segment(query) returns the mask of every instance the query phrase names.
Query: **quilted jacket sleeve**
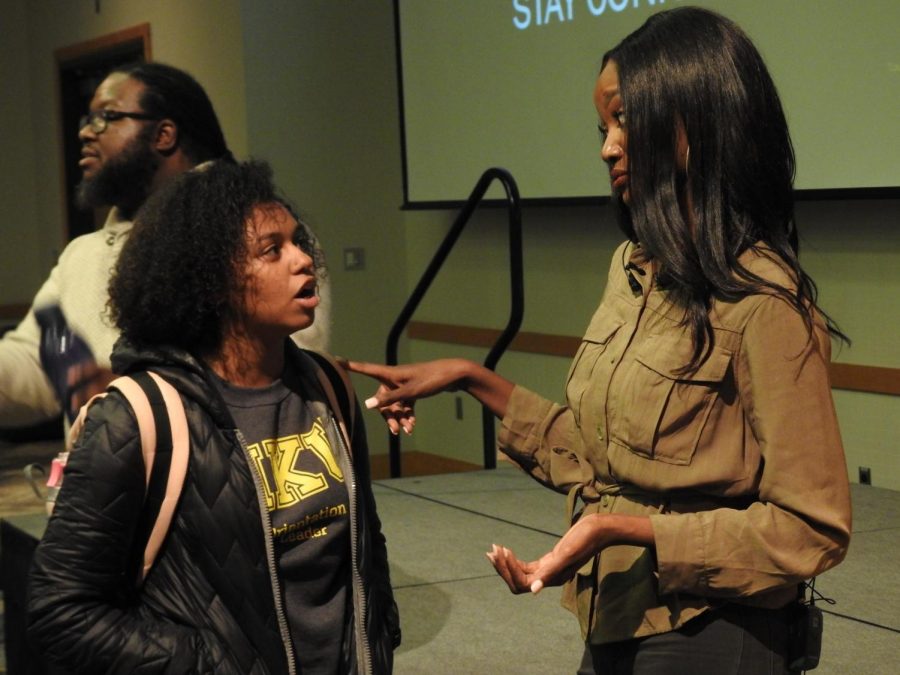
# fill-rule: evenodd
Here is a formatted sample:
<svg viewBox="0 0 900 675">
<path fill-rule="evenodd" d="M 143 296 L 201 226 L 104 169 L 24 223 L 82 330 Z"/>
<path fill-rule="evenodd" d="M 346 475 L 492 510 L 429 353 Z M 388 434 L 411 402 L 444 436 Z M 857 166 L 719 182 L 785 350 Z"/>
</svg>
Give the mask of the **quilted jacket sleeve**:
<svg viewBox="0 0 900 675">
<path fill-rule="evenodd" d="M 71 454 L 59 498 L 45 534 L 36 551 L 29 581 L 28 598 L 28 630 L 30 639 L 50 659 L 77 673 L 190 673 L 222 672 L 221 652 L 212 637 L 152 616 L 137 600 L 134 532 L 141 512 L 145 477 L 136 421 L 126 401 L 115 391 L 91 406 L 82 434 Z"/>
</svg>

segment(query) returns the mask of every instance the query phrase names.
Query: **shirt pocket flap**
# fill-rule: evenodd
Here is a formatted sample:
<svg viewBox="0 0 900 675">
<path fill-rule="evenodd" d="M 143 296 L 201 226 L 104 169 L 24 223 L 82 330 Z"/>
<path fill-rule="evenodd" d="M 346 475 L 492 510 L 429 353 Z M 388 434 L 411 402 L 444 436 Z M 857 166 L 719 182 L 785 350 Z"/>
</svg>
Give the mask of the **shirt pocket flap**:
<svg viewBox="0 0 900 675">
<path fill-rule="evenodd" d="M 617 318 L 610 318 L 606 312 L 599 312 L 595 314 L 584 335 L 583 341 L 598 344 L 606 344 L 625 322 L 621 319 Z"/>
<path fill-rule="evenodd" d="M 686 372 L 682 371 L 683 367 L 690 362 L 693 346 L 691 341 L 682 339 L 675 340 L 655 335 L 654 339 L 648 339 L 636 353 L 635 358 L 641 364 L 668 379 L 680 381 L 703 382 L 722 382 L 727 372 L 732 356 L 731 352 L 718 345 L 714 345 L 709 355 L 696 370 Z"/>
<path fill-rule="evenodd" d="M 566 395 L 567 401 L 575 416 L 577 424 L 581 425 L 581 402 L 585 392 L 591 384 L 595 366 L 615 335 L 625 322 L 620 318 L 605 311 L 597 311 L 592 319 L 587 329 L 570 367 L 566 382 Z"/>
<path fill-rule="evenodd" d="M 690 465 L 712 408 L 729 377 L 731 353 L 720 345 L 714 345 L 708 356 L 698 368 L 689 372 L 682 372 L 683 367 L 689 363 L 693 350 L 692 341 L 685 335 L 668 337 L 656 335 L 648 337 L 635 351 L 635 362 L 629 370 L 619 401 L 619 419 L 610 433 L 611 440 L 639 456 L 671 464 Z"/>
</svg>

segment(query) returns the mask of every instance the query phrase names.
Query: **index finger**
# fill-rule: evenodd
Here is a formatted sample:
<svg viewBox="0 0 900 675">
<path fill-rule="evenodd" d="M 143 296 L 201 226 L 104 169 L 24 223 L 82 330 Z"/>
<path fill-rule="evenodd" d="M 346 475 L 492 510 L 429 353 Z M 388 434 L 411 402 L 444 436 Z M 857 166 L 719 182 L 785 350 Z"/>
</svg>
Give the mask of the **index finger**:
<svg viewBox="0 0 900 675">
<path fill-rule="evenodd" d="M 343 364 L 346 369 L 351 371 L 381 380 L 389 377 L 391 367 L 386 365 L 348 360 L 344 360 Z"/>
</svg>

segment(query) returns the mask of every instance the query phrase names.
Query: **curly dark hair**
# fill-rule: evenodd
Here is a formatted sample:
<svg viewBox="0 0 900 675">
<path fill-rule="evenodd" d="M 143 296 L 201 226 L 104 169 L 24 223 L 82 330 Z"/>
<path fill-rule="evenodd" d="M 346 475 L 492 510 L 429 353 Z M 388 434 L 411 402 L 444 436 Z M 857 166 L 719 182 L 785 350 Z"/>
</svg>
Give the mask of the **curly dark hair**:
<svg viewBox="0 0 900 675">
<path fill-rule="evenodd" d="M 284 206 L 299 223 L 296 243 L 312 256 L 318 275 L 324 274 L 322 256 L 308 227 L 274 185 L 270 165 L 259 161 L 244 162 L 217 161 L 202 165 L 175 178 L 151 196 L 138 212 L 133 229 L 120 254 L 109 284 L 109 309 L 111 317 L 125 339 L 137 347 L 174 346 L 202 358 L 217 353 L 227 332 L 239 324 L 239 309 L 246 282 L 236 271 L 241 269 L 248 256 L 245 226 L 255 207 L 277 203 Z"/>
<path fill-rule="evenodd" d="M 793 304 L 812 332 L 814 310 L 821 312 L 832 335 L 848 340 L 835 324 L 816 304 L 816 285 L 799 263 L 793 192 L 795 162 L 792 141 L 777 91 L 761 56 L 747 35 L 735 24 L 717 13 L 690 6 L 657 13 L 603 57 L 603 63 L 616 62 L 620 91 L 627 115 L 630 204 L 618 204 L 620 223 L 626 235 L 660 263 L 660 284 L 668 289 L 672 298 L 686 310 L 685 323 L 691 327 L 694 340 L 693 366 L 701 361 L 715 337 L 707 313 L 713 297 L 732 302 L 758 292 L 772 292 Z M 742 266 L 737 257 L 760 241 L 775 254 L 793 277 L 795 290 L 759 277 Z M 689 171 L 694 224 L 687 221 L 678 198 L 685 188 L 676 165 L 678 129 L 683 128 L 690 148 Z"/>
</svg>

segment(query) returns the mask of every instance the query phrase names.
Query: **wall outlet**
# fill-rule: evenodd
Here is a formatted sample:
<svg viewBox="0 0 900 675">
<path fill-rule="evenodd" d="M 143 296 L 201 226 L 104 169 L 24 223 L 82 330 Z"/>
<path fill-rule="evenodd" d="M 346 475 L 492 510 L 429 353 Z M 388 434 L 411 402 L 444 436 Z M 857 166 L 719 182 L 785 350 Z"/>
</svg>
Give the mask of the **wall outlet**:
<svg viewBox="0 0 900 675">
<path fill-rule="evenodd" d="M 344 266 L 345 271 L 357 271 L 365 269 L 365 252 L 364 248 L 359 247 L 343 248 Z"/>
<path fill-rule="evenodd" d="M 859 472 L 859 483 L 863 485 L 871 485 L 871 471 L 869 467 L 860 466 L 858 470 Z"/>
</svg>

